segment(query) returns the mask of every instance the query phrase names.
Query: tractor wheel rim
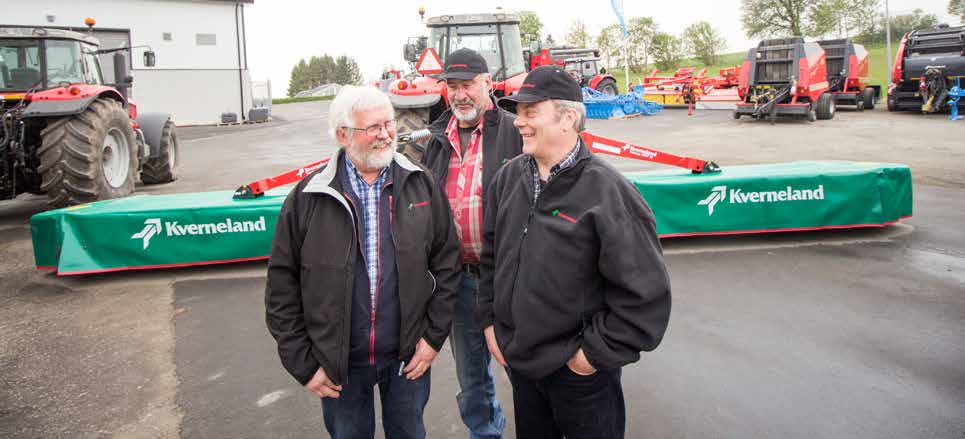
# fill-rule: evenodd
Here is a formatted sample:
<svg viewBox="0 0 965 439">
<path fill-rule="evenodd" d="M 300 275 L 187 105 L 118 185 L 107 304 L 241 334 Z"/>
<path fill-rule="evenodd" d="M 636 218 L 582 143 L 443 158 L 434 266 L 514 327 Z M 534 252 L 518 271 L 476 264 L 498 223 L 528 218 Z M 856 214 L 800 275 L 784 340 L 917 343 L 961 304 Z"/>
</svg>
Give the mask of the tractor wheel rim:
<svg viewBox="0 0 965 439">
<path fill-rule="evenodd" d="M 126 136 L 118 128 L 111 128 L 105 137 L 102 149 L 102 167 L 105 178 L 110 186 L 114 188 L 121 188 L 127 181 L 131 158 L 129 145 Z"/>
<path fill-rule="evenodd" d="M 176 165 L 177 143 L 177 139 L 173 133 L 170 138 L 168 154 L 169 156 L 169 167 L 173 170 Z"/>
</svg>

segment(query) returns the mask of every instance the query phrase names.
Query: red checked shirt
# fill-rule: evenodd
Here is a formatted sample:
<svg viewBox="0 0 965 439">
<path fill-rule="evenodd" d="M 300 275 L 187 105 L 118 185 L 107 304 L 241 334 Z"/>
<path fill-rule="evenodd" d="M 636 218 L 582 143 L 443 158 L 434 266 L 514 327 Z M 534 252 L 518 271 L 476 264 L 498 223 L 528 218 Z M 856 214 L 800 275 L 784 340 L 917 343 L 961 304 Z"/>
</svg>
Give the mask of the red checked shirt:
<svg viewBox="0 0 965 439">
<path fill-rule="evenodd" d="M 445 133 L 453 147 L 445 187 L 449 199 L 462 249 L 462 262 L 468 264 L 478 264 L 482 245 L 482 223 L 483 219 L 482 202 L 482 137 L 483 117 L 472 132 L 464 154 L 461 154 L 461 144 L 458 131 L 458 122 L 454 115 L 450 119 Z"/>
</svg>

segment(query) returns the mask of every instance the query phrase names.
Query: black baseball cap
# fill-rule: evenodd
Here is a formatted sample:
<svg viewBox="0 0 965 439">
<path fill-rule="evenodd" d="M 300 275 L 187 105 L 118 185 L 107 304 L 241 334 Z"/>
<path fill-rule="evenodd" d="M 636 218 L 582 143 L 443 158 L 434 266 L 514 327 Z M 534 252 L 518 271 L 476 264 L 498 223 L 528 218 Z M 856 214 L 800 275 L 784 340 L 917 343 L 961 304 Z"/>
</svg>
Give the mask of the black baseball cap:
<svg viewBox="0 0 965 439">
<path fill-rule="evenodd" d="M 489 72 L 488 66 L 486 60 L 476 52 L 467 48 L 463 48 L 452 52 L 447 57 L 444 67 L 444 73 L 436 77 L 440 80 L 456 79 L 465 80 L 472 80 L 479 74 Z"/>
<path fill-rule="evenodd" d="M 556 65 L 548 65 L 533 69 L 525 78 L 519 91 L 512 95 L 503 97 L 499 101 L 506 100 L 521 103 L 533 103 L 551 99 L 555 99 L 582 102 L 583 98 L 582 89 L 573 77 Z"/>
</svg>

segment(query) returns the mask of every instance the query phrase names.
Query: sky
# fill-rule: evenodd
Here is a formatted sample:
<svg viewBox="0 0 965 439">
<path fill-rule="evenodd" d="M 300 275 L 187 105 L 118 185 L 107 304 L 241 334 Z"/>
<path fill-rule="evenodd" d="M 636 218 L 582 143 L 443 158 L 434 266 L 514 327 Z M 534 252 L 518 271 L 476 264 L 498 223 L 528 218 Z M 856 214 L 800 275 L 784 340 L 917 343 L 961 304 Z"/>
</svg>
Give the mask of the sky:
<svg viewBox="0 0 965 439">
<path fill-rule="evenodd" d="M 291 69 L 301 59 L 316 55 L 348 55 L 356 60 L 366 81 L 374 80 L 387 64 L 409 69 L 402 57 L 402 48 L 408 37 L 428 34 L 418 15 L 419 6 L 425 6 L 426 17 L 447 14 L 493 12 L 499 7 L 506 11 L 530 10 L 538 14 L 544 26 L 543 33 L 551 35 L 560 43 L 573 19 L 582 19 L 593 36 L 602 28 L 617 21 L 609 0 L 585 0 L 581 2 L 564 2 L 573 6 L 561 7 L 563 0 L 500 1 L 434 0 L 415 1 L 401 0 L 384 0 L 380 1 L 254 0 L 245 10 L 250 75 L 253 81 L 271 80 L 273 98 L 286 96 Z M 624 0 L 624 17 L 649 16 L 655 20 L 660 30 L 679 35 L 686 26 L 697 21 L 708 21 L 721 32 L 728 44 L 727 52 L 743 51 L 755 45 L 757 40 L 748 39 L 740 26 L 740 0 L 690 0 L 680 3 L 663 0 Z M 946 13 L 948 0 L 889 0 L 889 7 L 893 15 L 909 12 L 916 8 L 938 15 L 942 22 L 957 24 L 958 20 Z"/>
</svg>

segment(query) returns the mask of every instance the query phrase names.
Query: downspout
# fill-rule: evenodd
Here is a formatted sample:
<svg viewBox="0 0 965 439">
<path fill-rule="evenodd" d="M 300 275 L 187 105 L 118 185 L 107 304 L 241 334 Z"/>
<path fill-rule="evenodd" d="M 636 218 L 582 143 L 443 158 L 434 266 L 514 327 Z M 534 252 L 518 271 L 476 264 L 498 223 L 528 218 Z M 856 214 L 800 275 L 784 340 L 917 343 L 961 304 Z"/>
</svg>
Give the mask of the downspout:
<svg viewBox="0 0 965 439">
<path fill-rule="evenodd" d="M 236 3 L 235 17 L 236 21 L 236 37 L 237 45 L 238 67 L 239 82 L 240 102 L 240 120 L 245 122 L 246 118 L 244 112 L 244 89 L 243 76 L 241 52 L 241 38 L 239 20 L 239 8 L 244 8 L 240 3 Z"/>
</svg>

